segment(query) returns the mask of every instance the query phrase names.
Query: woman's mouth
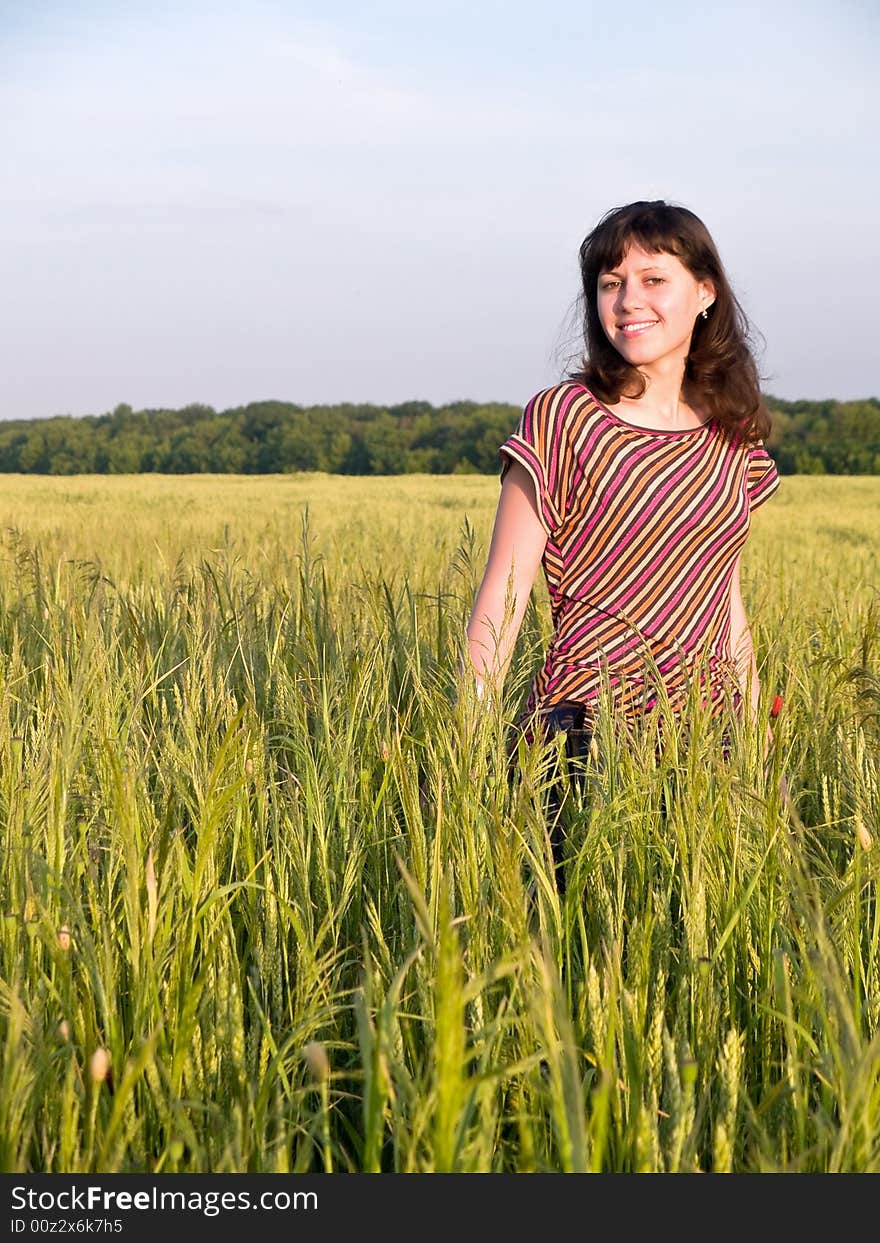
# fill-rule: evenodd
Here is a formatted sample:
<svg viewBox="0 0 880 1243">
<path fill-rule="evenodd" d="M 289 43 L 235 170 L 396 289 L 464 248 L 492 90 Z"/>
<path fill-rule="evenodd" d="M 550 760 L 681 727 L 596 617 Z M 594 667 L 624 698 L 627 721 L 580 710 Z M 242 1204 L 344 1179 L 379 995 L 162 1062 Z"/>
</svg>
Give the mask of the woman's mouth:
<svg viewBox="0 0 880 1243">
<path fill-rule="evenodd" d="M 635 337 L 649 330 L 660 321 L 654 320 L 627 323 L 618 325 L 618 330 L 628 337 Z"/>
</svg>

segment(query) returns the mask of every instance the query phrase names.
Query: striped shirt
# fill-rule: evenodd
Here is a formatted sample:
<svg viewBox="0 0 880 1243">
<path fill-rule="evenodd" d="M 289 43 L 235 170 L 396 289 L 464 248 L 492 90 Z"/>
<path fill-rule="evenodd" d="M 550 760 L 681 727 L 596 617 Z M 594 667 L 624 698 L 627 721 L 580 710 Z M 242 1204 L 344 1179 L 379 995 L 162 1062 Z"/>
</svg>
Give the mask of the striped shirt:
<svg viewBox="0 0 880 1243">
<path fill-rule="evenodd" d="M 779 481 L 774 463 L 762 445 L 734 443 L 713 418 L 696 429 L 660 430 L 637 427 L 617 417 L 580 384 L 568 381 L 542 391 L 527 403 L 515 432 L 500 446 L 502 482 L 511 461 L 521 461 L 534 481 L 540 519 L 548 535 L 542 561 L 551 607 L 553 635 L 543 664 L 535 676 L 518 723 L 531 741 L 533 716 L 563 702 L 587 705 L 586 727 L 590 729 L 604 686 L 616 716 L 633 719 L 666 701 L 673 711 L 682 708 L 696 679 L 702 700 L 715 715 L 739 698 L 730 646 L 730 589 L 735 563 L 749 533 L 751 512 L 777 489 Z"/>
</svg>

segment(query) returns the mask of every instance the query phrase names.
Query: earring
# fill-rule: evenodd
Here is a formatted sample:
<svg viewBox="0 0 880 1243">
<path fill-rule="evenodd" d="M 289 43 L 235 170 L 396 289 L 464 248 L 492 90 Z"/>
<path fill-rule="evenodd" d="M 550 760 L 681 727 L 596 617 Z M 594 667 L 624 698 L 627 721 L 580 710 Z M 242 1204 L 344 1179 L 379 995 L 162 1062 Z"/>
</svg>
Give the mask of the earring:
<svg viewBox="0 0 880 1243">
<path fill-rule="evenodd" d="M 704 308 L 701 313 L 703 319 L 706 320 L 708 319 L 708 309 Z"/>
</svg>

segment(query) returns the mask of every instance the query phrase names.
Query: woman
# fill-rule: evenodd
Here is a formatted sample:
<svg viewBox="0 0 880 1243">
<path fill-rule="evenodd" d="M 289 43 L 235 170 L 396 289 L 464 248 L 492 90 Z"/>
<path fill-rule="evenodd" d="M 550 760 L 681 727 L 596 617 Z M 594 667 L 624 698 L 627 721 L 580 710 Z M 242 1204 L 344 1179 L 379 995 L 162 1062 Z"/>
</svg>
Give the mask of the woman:
<svg viewBox="0 0 880 1243">
<path fill-rule="evenodd" d="M 501 490 L 488 559 L 467 628 L 467 644 L 479 696 L 499 695 L 538 568 L 543 565 L 551 606 L 554 634 L 517 725 L 532 742 L 537 722 L 546 733 L 562 728 L 588 741 L 603 694 L 608 695 L 618 722 L 635 722 L 662 705 L 676 713 L 684 708 L 694 688 L 714 716 L 731 705 L 756 717 L 759 687 L 752 641 L 740 589 L 740 555 L 749 531 L 750 513 L 778 488 L 777 472 L 762 443 L 770 428 L 755 362 L 748 345 L 748 324 L 727 280 L 716 246 L 700 219 L 683 207 L 659 201 L 633 203 L 607 213 L 580 246 L 586 356 L 576 373 L 528 401 L 516 430 L 502 446 Z M 503 627 L 509 585 L 508 626 Z"/>
</svg>

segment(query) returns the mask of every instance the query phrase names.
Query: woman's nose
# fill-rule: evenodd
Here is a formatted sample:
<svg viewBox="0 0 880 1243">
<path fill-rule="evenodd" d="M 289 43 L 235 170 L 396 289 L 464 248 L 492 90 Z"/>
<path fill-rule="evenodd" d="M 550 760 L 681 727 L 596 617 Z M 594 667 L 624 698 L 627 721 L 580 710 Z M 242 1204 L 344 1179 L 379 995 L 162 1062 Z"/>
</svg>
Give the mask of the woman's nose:
<svg viewBox="0 0 880 1243">
<path fill-rule="evenodd" d="M 627 310 L 642 306 L 640 288 L 636 282 L 628 281 L 621 283 L 618 293 L 618 302 L 621 310 Z"/>
</svg>

